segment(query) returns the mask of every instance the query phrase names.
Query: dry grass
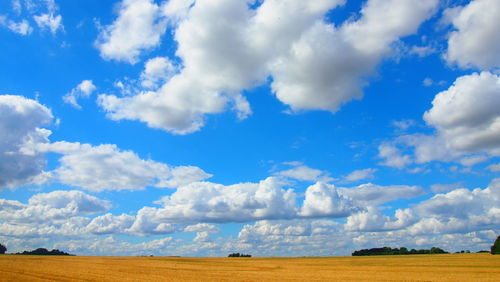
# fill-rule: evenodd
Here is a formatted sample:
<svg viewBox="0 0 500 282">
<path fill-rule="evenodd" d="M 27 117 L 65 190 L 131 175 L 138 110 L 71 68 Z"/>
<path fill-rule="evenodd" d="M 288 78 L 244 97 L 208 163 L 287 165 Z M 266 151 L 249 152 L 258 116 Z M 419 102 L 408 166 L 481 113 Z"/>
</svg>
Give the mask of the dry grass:
<svg viewBox="0 0 500 282">
<path fill-rule="evenodd" d="M 445 255 L 382 256 L 378 257 L 340 257 L 318 258 L 182 258 L 160 257 L 86 257 L 30 256 L 0 255 L 0 281 L 7 281 L 281 281 L 423 281 L 500 281 L 500 257 L 487 254 L 452 254 Z"/>
</svg>

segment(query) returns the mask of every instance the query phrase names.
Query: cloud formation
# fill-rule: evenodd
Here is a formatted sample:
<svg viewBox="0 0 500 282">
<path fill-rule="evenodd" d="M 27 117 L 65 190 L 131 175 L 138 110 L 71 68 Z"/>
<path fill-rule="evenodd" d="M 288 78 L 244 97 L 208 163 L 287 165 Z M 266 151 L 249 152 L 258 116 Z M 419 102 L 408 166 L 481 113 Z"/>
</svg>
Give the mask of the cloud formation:
<svg viewBox="0 0 500 282">
<path fill-rule="evenodd" d="M 26 149 L 30 144 L 37 143 L 48 143 L 48 138 L 51 133 L 49 130 L 42 128 L 42 126 L 50 125 L 53 117 L 50 110 L 36 101 L 19 96 L 9 95 L 0 95 L 0 134 L 3 138 L 0 142 L 0 189 L 8 187 L 12 188 L 29 184 L 37 181 L 37 177 L 43 177 L 43 170 L 46 164 L 46 160 L 43 154 L 32 152 Z"/>
<path fill-rule="evenodd" d="M 52 152 L 64 155 L 59 160 L 60 166 L 51 172 L 54 179 L 64 184 L 79 187 L 95 192 L 100 192 L 108 190 L 141 190 L 149 186 L 164 188 L 174 188 L 211 177 L 211 176 L 198 167 L 188 166 L 171 167 L 164 163 L 142 159 L 135 153 L 131 151 L 122 151 L 114 144 L 106 144 L 95 146 L 88 144 L 72 143 L 63 141 L 49 144 L 40 144 L 37 149 L 42 152 Z"/>
<path fill-rule="evenodd" d="M 444 13 L 448 15 L 448 19 L 452 24 L 455 30 L 450 35 L 448 41 L 448 49 L 445 58 L 451 64 L 456 64 L 462 68 L 476 68 L 486 70 L 497 68 L 500 66 L 500 35 L 497 27 L 498 15 L 500 12 L 500 3 L 495 0 L 474 0 L 463 7 L 458 7 L 447 9 Z"/>
<path fill-rule="evenodd" d="M 241 120 L 251 114 L 251 107 L 241 92 L 266 82 L 267 77 L 272 77 L 271 88 L 278 99 L 294 111 L 309 110 L 324 110 L 335 112 L 345 103 L 362 97 L 362 87 L 366 84 L 365 77 L 373 74 L 375 68 L 384 56 L 391 55 L 391 45 L 402 37 L 415 33 L 420 24 L 434 13 L 438 0 L 426 0 L 415 3 L 411 1 L 369 0 L 363 8 L 357 21 L 347 21 L 338 27 L 324 21 L 325 13 L 345 3 L 340 0 L 324 0 L 317 2 L 281 0 L 265 0 L 255 9 L 250 9 L 245 1 L 218 0 L 214 1 L 170 1 L 163 7 L 164 15 L 175 28 L 174 38 L 178 45 L 176 54 L 182 61 L 181 70 L 156 91 L 142 91 L 131 97 L 118 97 L 114 95 L 99 95 L 99 103 L 107 112 L 107 116 L 114 120 L 128 119 L 142 121 L 153 127 L 179 134 L 186 134 L 199 130 L 204 124 L 205 115 L 224 112 L 230 104 Z M 124 0 L 118 20 L 102 32 L 97 44 L 105 58 L 115 58 L 135 63 L 142 47 L 157 46 L 160 35 L 164 33 L 164 17 L 158 14 L 159 7 L 147 0 Z M 133 5 L 140 5 L 149 12 L 140 18 L 129 11 Z M 127 34 L 121 31 L 122 21 L 132 27 Z"/>
<path fill-rule="evenodd" d="M 68 93 L 63 96 L 63 100 L 64 102 L 69 104 L 78 109 L 81 109 L 81 106 L 79 105 L 77 100 L 80 98 L 87 98 L 98 88 L 94 85 L 92 80 L 84 80 L 74 88 Z"/>
<path fill-rule="evenodd" d="M 137 63 L 141 54 L 145 50 L 149 50 L 159 45 L 161 36 L 166 32 L 166 21 L 159 18 L 160 12 L 160 8 L 151 0 L 124 0 L 119 3 L 118 13 L 118 17 L 111 25 L 103 27 L 98 38 L 95 42 L 95 46 L 99 49 L 101 56 L 106 59 L 127 62 L 133 64 Z"/>
</svg>

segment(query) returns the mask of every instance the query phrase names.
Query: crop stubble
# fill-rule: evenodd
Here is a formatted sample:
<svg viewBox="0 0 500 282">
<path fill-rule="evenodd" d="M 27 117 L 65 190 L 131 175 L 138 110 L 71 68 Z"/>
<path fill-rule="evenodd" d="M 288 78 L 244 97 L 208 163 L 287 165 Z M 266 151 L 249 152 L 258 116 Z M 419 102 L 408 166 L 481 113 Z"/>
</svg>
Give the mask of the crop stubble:
<svg viewBox="0 0 500 282">
<path fill-rule="evenodd" d="M 487 254 L 451 254 L 447 255 L 418 255 L 396 256 L 285 258 L 184 258 L 162 257 L 124 257 L 40 256 L 0 255 L 0 281 L 364 281 L 500 281 L 500 257 Z"/>
</svg>

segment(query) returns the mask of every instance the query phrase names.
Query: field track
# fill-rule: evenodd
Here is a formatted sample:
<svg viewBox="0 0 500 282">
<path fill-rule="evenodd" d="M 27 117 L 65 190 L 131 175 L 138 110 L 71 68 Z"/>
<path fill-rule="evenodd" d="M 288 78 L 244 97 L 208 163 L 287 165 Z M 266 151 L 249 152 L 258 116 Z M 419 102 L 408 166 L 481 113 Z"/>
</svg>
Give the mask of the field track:
<svg viewBox="0 0 500 282">
<path fill-rule="evenodd" d="M 295 258 L 184 258 L 162 257 L 85 257 L 0 255 L 0 281 L 455 281 L 500 281 L 500 255 L 495 256 L 488 254 L 453 254 L 449 255 L 420 255 L 398 256 Z"/>
</svg>

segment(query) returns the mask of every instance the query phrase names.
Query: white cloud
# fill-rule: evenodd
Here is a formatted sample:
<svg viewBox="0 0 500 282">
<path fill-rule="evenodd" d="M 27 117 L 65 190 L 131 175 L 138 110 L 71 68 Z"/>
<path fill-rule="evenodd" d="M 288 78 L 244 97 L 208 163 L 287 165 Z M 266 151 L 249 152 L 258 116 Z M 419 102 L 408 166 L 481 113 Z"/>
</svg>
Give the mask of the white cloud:
<svg viewBox="0 0 500 282">
<path fill-rule="evenodd" d="M 197 182 L 179 188 L 170 196 L 164 197 L 160 202 L 164 207 L 157 210 L 157 216 L 165 220 L 178 220 L 198 222 L 243 222 L 257 219 L 280 218 L 293 218 L 296 214 L 295 193 L 291 190 L 283 190 L 283 183 L 274 178 L 270 177 L 258 183 L 244 183 L 225 186 L 218 184 L 206 182 Z"/>
<path fill-rule="evenodd" d="M 118 17 L 111 25 L 104 27 L 95 43 L 95 45 L 99 50 L 102 57 L 109 60 L 114 60 L 127 62 L 133 64 L 137 63 L 142 52 L 152 49 L 160 44 L 160 38 L 165 33 L 166 27 L 166 21 L 160 18 L 160 8 L 151 0 L 124 0 L 119 4 Z"/>
<path fill-rule="evenodd" d="M 85 233 L 84 229 L 90 220 L 82 216 L 87 216 L 107 211 L 111 208 L 110 202 L 84 193 L 80 191 L 55 191 L 48 193 L 32 195 L 27 204 L 9 202 L 6 208 L 4 202 L 0 211 L 0 216 L 3 222 L 0 234 L 4 235 L 21 236 L 42 236 L 59 235 L 74 236 L 80 233 Z"/>
<path fill-rule="evenodd" d="M 9 30 L 11 30 L 11 31 L 21 35 L 27 35 L 31 33 L 33 29 L 32 28 L 29 24 L 29 22 L 25 20 L 19 21 L 21 22 L 16 22 L 9 20 L 6 25 Z"/>
<path fill-rule="evenodd" d="M 398 168 L 400 169 L 405 167 L 412 162 L 410 157 L 402 154 L 398 148 L 392 144 L 384 143 L 378 147 L 379 154 L 378 152 L 378 157 L 384 159 L 384 161 L 380 163 L 381 165 Z"/>
<path fill-rule="evenodd" d="M 379 147 L 379 157 L 385 159 L 381 164 L 399 168 L 403 168 L 412 163 L 425 163 L 433 161 L 459 162 L 466 166 L 470 166 L 485 161 L 489 158 L 500 155 L 500 112 L 496 109 L 500 108 L 500 76 L 487 71 L 459 77 L 448 89 L 437 94 L 432 103 L 432 108 L 424 113 L 423 118 L 429 126 L 433 127 L 435 131 L 434 135 L 415 134 L 399 136 L 392 141 L 382 143 Z M 409 148 L 413 146 L 413 156 L 408 153 L 404 154 L 400 152 Z"/>
<path fill-rule="evenodd" d="M 498 16 L 500 13 L 500 2 L 496 0 L 473 0 L 467 5 L 459 9 L 456 8 L 447 14 L 452 23 L 456 31 L 451 32 L 448 42 L 448 49 L 445 57 L 448 62 L 452 64 L 456 64 L 463 68 L 477 68 L 485 70 L 497 68 L 500 66 L 500 34 L 498 31 Z"/>
<path fill-rule="evenodd" d="M 39 28 L 43 30 L 47 29 L 54 35 L 56 34 L 58 30 L 64 30 L 64 27 L 62 23 L 62 17 L 61 15 L 57 15 L 53 16 L 55 15 L 51 13 L 49 14 L 43 14 L 38 16 L 34 16 L 34 18 Z"/>
<path fill-rule="evenodd" d="M 370 207 L 367 211 L 363 211 L 359 213 L 354 214 L 348 217 L 345 226 L 346 229 L 352 231 L 367 231 L 371 232 L 376 231 L 392 230 L 396 230 L 404 228 L 416 222 L 418 219 L 413 213 L 413 211 L 409 209 L 399 209 L 395 211 L 395 216 L 392 218 L 388 216 L 381 214 L 376 208 Z"/>
<path fill-rule="evenodd" d="M 361 210 L 361 208 L 357 207 L 350 199 L 343 197 L 343 195 L 338 193 L 337 189 L 332 185 L 319 182 L 308 187 L 305 194 L 305 198 L 299 215 L 306 217 L 344 217 L 356 211 Z"/>
<path fill-rule="evenodd" d="M 278 175 L 287 177 L 303 181 L 312 181 L 314 182 L 319 181 L 328 182 L 334 179 L 329 176 L 329 173 L 321 170 L 311 168 L 298 162 L 296 166 L 290 169 L 278 172 Z"/>
<path fill-rule="evenodd" d="M 424 114 L 424 120 L 430 125 L 437 129 L 439 135 L 443 136 L 448 146 L 456 150 L 474 151 L 484 151 L 493 154 L 499 153 L 500 148 L 498 145 L 500 141 L 500 113 L 498 110 L 500 107 L 500 76 L 487 72 L 483 72 L 464 76 L 458 78 L 453 85 L 448 90 L 438 93 L 432 102 L 433 107 Z"/>
<path fill-rule="evenodd" d="M 344 177 L 343 181 L 346 182 L 354 182 L 362 180 L 366 180 L 375 178 L 374 174 L 378 171 L 374 168 L 366 168 L 368 169 L 356 170 Z"/>
<path fill-rule="evenodd" d="M 421 187 L 417 186 L 399 185 L 394 185 L 384 186 L 376 185 L 369 183 L 367 184 L 363 184 L 356 187 L 350 188 L 339 188 L 340 195 L 341 194 L 365 205 L 376 205 L 400 199 L 408 199 L 423 195 L 424 193 Z"/>
<path fill-rule="evenodd" d="M 86 194 L 80 191 L 55 191 L 48 193 L 37 194 L 30 198 L 28 202 L 29 206 L 45 206 L 56 209 L 60 209 L 69 208 L 73 209 L 75 214 L 82 215 L 92 214 L 106 211 L 111 208 L 110 202 L 96 198 L 96 197 Z"/>
<path fill-rule="evenodd" d="M 62 183 L 73 186 L 81 187 L 88 190 L 96 192 L 108 190 L 141 190 L 148 186 L 176 188 L 176 185 L 181 185 L 196 181 L 202 180 L 211 176 L 199 168 L 191 166 L 170 167 L 166 164 L 149 160 L 144 160 L 131 151 L 121 151 L 116 145 L 106 144 L 97 146 L 93 146 L 86 144 L 63 142 L 55 142 L 57 143 L 39 145 L 37 149 L 43 152 L 52 152 L 64 154 L 59 160 L 60 166 L 52 172 L 55 179 Z"/>
<path fill-rule="evenodd" d="M 124 214 L 117 216 L 107 213 L 107 214 L 100 216 L 94 218 L 86 227 L 89 232 L 95 234 L 116 234 L 123 233 L 134 223 L 135 217 L 130 215 Z"/>
<path fill-rule="evenodd" d="M 416 5 L 411 1 L 371 0 L 366 4 L 358 21 L 350 21 L 338 28 L 324 22 L 324 14 L 345 2 L 338 0 L 323 0 L 318 2 L 281 0 L 266 0 L 255 10 L 250 9 L 245 1 L 218 0 L 214 1 L 183 1 L 168 2 L 163 8 L 165 14 L 176 27 L 175 40 L 179 43 L 176 55 L 182 59 L 182 67 L 179 73 L 166 82 L 159 90 L 152 92 L 143 91 L 134 96 L 121 98 L 114 95 L 99 95 L 99 103 L 106 111 L 108 117 L 114 120 L 128 119 L 145 122 L 151 127 L 166 130 L 178 134 L 186 134 L 199 130 L 204 124 L 204 115 L 223 112 L 230 104 L 241 120 L 251 114 L 250 104 L 240 92 L 265 82 L 268 77 L 272 77 L 272 89 L 278 99 L 294 110 L 326 110 L 334 112 L 343 104 L 362 97 L 363 77 L 371 75 L 383 56 L 390 54 L 392 44 L 401 37 L 414 33 L 422 21 L 431 16 L 437 4 L 436 0 L 419 1 Z M 136 60 L 139 50 L 122 48 L 123 52 L 120 56 Z M 153 15 L 157 12 L 152 12 L 146 17 L 150 23 L 145 25 L 150 29 Z M 135 18 L 129 17 L 133 27 L 140 24 Z M 156 20 L 162 23 L 163 18 L 158 15 Z M 163 29 L 159 29 L 154 35 L 162 34 Z M 113 26 L 119 26 L 120 17 Z M 139 37 L 145 40 L 150 34 Z M 110 26 L 104 34 L 110 34 Z"/>
<path fill-rule="evenodd" d="M 145 64 L 145 68 L 140 77 L 141 81 L 141 85 L 146 88 L 157 88 L 159 83 L 163 83 L 170 79 L 176 72 L 176 68 L 172 62 L 168 58 L 164 57 L 156 57 L 148 60 Z"/>
<path fill-rule="evenodd" d="M 81 109 L 81 107 L 78 103 L 77 99 L 80 98 L 87 98 L 98 88 L 94 85 L 92 80 L 83 80 L 81 83 L 74 88 L 68 93 L 63 96 L 63 100 L 64 102 L 69 104 L 78 109 Z"/>
<path fill-rule="evenodd" d="M 43 154 L 35 153 L 25 149 L 34 143 L 46 143 L 51 132 L 49 130 L 41 128 L 41 126 L 50 124 L 53 117 L 51 111 L 46 107 L 33 100 L 21 96 L 7 95 L 0 95 L 0 136 L 2 136 L 0 143 L 0 188 L 10 187 L 11 188 L 29 184 L 37 181 L 37 177 L 43 176 L 43 170 L 46 164 Z"/>
</svg>

